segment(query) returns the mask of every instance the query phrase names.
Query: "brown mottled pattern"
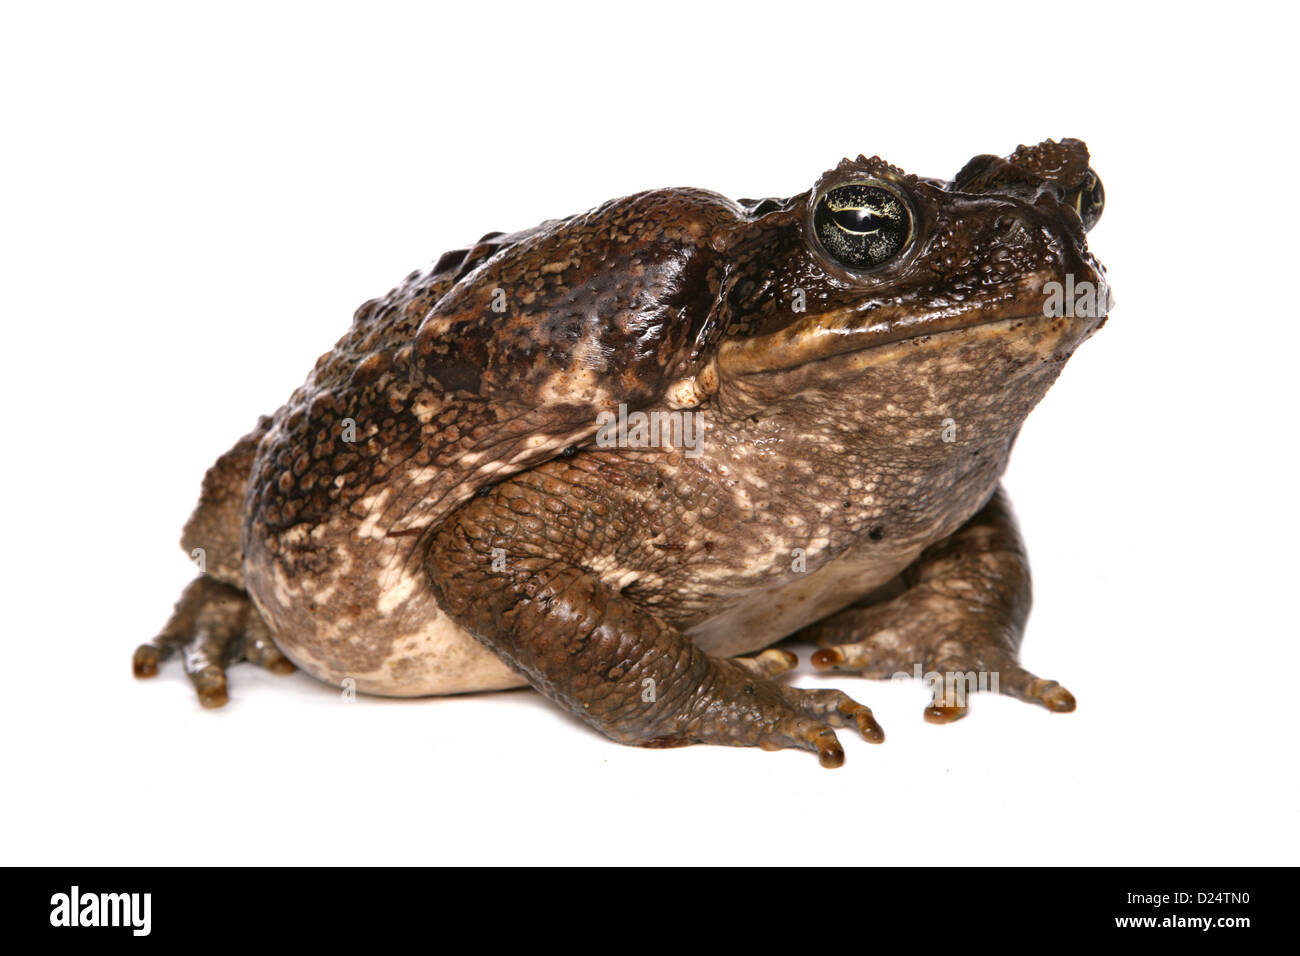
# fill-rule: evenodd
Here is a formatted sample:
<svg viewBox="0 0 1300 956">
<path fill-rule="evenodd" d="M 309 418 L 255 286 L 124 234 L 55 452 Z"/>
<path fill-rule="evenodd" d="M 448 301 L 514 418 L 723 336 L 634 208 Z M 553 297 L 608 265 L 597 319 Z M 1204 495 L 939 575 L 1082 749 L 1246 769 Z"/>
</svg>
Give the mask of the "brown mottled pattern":
<svg viewBox="0 0 1300 956">
<path fill-rule="evenodd" d="M 351 328 L 283 406 L 213 466 L 183 542 L 213 550 L 209 577 L 187 591 L 163 634 L 137 651 L 136 673 L 148 674 L 177 647 L 206 701 L 224 701 L 224 665 L 242 656 L 277 670 L 288 665 L 274 646 L 327 682 L 359 674 L 358 690 L 395 694 L 455 692 L 527 682 L 615 739 L 652 747 L 701 742 L 812 749 L 828 767 L 844 760 L 832 727 L 853 726 L 870 741 L 884 739 L 869 710 L 836 690 L 801 690 L 772 682 L 789 658 L 728 662 L 817 623 L 818 665 L 875 674 L 886 664 L 1002 669 L 1007 692 L 1063 712 L 1074 707 L 1069 692 L 1020 668 L 1017 654 L 1029 603 L 1027 561 L 998 483 L 1020 425 L 1104 315 L 1047 317 L 1045 285 L 1067 279 L 1106 286 L 1084 234 L 1100 215 L 1104 196 L 1083 143 L 1069 139 L 972 159 L 953 182 L 913 176 L 877 158 L 846 159 L 792 198 L 733 201 L 699 189 L 654 189 L 515 234 L 490 233 L 358 309 Z M 906 206 L 911 231 L 883 259 L 824 249 L 809 225 L 826 190 L 852 182 L 872 182 Z M 685 407 L 699 416 L 698 456 L 680 449 L 597 447 L 597 414 L 620 406 L 659 412 Z M 944 697 L 926 715 L 949 721 L 965 711 Z M 869 208 L 852 221 L 870 230 Z"/>
<path fill-rule="evenodd" d="M 371 615 L 385 582 L 355 571 L 378 562 L 384 535 L 407 555 L 416 553 L 421 533 L 480 487 L 554 456 L 595 432 L 597 411 L 623 402 L 637 409 L 660 395 L 670 380 L 693 371 L 721 281 L 713 233 L 741 214 L 733 203 L 701 190 L 673 190 L 639 194 L 578 216 L 475 246 L 464 259 L 455 254 L 430 271 L 414 273 L 393 292 L 358 309 L 352 327 L 278 413 L 261 443 L 248 496 L 244 530 L 245 558 L 257 571 L 249 587 L 260 606 L 295 643 L 313 644 L 321 617 L 350 623 L 335 639 L 354 667 L 384 661 L 401 626 L 374 627 Z M 299 587 L 315 588 L 345 572 L 349 585 L 328 602 L 299 600 Z M 268 584 L 276 576 L 289 584 L 287 593 Z M 343 440 L 349 419 L 357 440 Z"/>
</svg>

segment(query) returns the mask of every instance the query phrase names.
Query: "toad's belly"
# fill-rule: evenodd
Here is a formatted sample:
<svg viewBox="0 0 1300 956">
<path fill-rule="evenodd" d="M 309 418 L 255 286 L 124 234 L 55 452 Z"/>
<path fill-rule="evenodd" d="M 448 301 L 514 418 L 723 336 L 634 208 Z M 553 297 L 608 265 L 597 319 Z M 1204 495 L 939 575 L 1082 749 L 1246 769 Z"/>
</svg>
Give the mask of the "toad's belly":
<svg viewBox="0 0 1300 956">
<path fill-rule="evenodd" d="M 398 626 L 384 619 L 351 622 L 347 628 L 275 629 L 275 643 L 296 666 L 318 680 L 337 686 L 352 686 L 359 692 L 378 696 L 409 697 L 445 695 L 523 687 L 527 682 L 439 609 L 431 598 L 422 603 L 426 623 L 418 624 L 412 619 Z"/>
<path fill-rule="evenodd" d="M 845 607 L 891 581 L 919 555 L 923 548 L 916 546 L 889 553 L 877 548 L 870 553 L 852 553 L 826 563 L 783 586 L 758 592 L 687 628 L 685 633 L 699 646 L 714 656 L 734 656 L 758 651 Z"/>
<path fill-rule="evenodd" d="M 256 541 L 246 552 L 244 571 L 246 587 L 280 650 L 299 668 L 320 681 L 372 695 L 406 697 L 454 694 L 525 686 L 525 681 L 440 609 L 424 572 L 409 550 L 394 541 L 349 542 L 331 547 L 325 542 L 347 540 L 324 535 L 317 549 L 278 559 Z"/>
<path fill-rule="evenodd" d="M 411 565 L 405 553 L 394 549 L 373 565 L 339 557 L 331 568 L 308 575 L 287 575 L 277 560 L 254 560 L 244 568 L 248 589 L 282 652 L 299 668 L 320 681 L 371 695 L 402 697 L 446 695 L 522 687 L 526 682 L 440 609 L 420 567 Z M 826 563 L 786 584 L 728 600 L 725 606 L 688 626 L 685 634 L 715 657 L 755 652 L 840 609 L 892 579 L 919 554 L 920 548 L 898 548 L 896 552 L 852 553 Z"/>
</svg>

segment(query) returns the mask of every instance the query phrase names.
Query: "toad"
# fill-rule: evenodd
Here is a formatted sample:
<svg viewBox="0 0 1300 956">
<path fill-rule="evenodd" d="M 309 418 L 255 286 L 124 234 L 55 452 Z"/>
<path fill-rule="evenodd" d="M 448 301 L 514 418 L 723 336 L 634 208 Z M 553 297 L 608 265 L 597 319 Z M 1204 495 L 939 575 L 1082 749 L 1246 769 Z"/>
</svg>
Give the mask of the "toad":
<svg viewBox="0 0 1300 956">
<path fill-rule="evenodd" d="M 884 740 L 870 709 L 836 688 L 796 688 L 777 679 L 797 664 L 784 639 L 815 643 L 814 668 L 877 678 L 906 672 L 990 676 L 997 691 L 1065 713 L 1076 706 L 1068 690 L 1021 667 L 1019 651 L 1032 596 L 1026 554 L 1000 481 L 1018 430 L 1079 344 L 1104 323 L 1110 294 L 1084 236 L 1103 211 L 1103 190 L 1083 142 L 1067 139 L 971 159 L 951 181 L 915 176 L 878 158 L 845 159 L 797 196 L 739 202 L 696 188 L 653 189 L 448 253 L 356 311 L 350 328 L 282 407 L 260 421 L 210 468 L 181 543 L 202 565 L 160 635 L 134 652 L 134 673 L 150 677 L 177 651 L 204 707 L 227 702 L 227 668 L 241 660 L 377 695 L 415 697 L 530 686 L 615 741 L 653 748 L 699 743 L 809 750 L 830 768 L 845 759 L 835 727 Z M 943 723 L 965 715 L 968 703 L 938 684 L 926 718 Z M 1049 308 L 1060 289 L 1088 286 L 1102 308 Z"/>
</svg>

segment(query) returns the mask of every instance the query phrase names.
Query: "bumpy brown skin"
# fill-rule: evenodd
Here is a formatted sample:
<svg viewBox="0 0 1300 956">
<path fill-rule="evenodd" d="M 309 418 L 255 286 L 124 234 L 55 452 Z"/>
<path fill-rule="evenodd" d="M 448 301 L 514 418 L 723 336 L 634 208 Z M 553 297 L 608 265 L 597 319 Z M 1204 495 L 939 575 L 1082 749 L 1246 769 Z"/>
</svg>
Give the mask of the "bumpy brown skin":
<svg viewBox="0 0 1300 956">
<path fill-rule="evenodd" d="M 224 664 L 244 655 L 282 670 L 289 662 L 265 654 L 266 634 L 292 659 L 327 681 L 361 673 L 359 690 L 403 695 L 439 684 L 420 642 L 432 619 L 463 629 L 544 694 L 618 741 L 657 747 L 697 742 L 812 749 L 828 767 L 844 760 L 832 727 L 854 725 L 869 741 L 884 739 L 869 710 L 837 691 L 798 690 L 770 680 L 793 665 L 788 651 L 734 659 L 798 631 L 824 645 L 813 663 L 880 677 L 912 669 L 998 673 L 1000 690 L 1060 711 L 1074 708 L 1069 692 L 1018 667 L 1018 650 L 1029 606 L 1028 563 L 998 482 L 1020 424 L 1104 315 L 1045 317 L 1045 284 L 1105 280 L 1083 237 L 1100 212 L 1100 189 L 1082 142 L 1067 140 L 972 160 L 952 183 L 916 178 L 876 159 L 845 160 L 804 195 L 736 204 L 703 190 L 652 190 L 514 235 L 491 234 L 359 309 L 352 328 L 289 401 L 213 466 L 183 545 L 204 548 L 208 574 L 187 592 L 163 635 L 137 652 L 136 672 L 145 675 L 178 646 L 206 703 L 224 701 Z M 832 259 L 811 235 L 811 209 L 831 187 L 863 179 L 892 185 L 912 210 L 912 239 L 890 261 L 867 271 Z M 629 410 L 694 409 L 703 425 L 696 455 L 674 448 L 606 448 L 594 442 L 598 414 L 622 404 Z M 940 721 L 964 715 L 964 703 L 937 698 L 926 717 Z M 474 675 L 465 688 L 510 685 L 506 671 Z"/>
<path fill-rule="evenodd" d="M 329 668 L 335 678 L 370 669 L 399 651 L 403 635 L 435 611 L 418 597 L 401 603 L 390 616 L 411 622 L 404 626 L 375 621 L 373 612 L 395 580 L 419 571 L 424 534 L 484 484 L 539 464 L 593 435 L 598 411 L 620 401 L 639 409 L 661 396 L 671 380 L 694 373 L 713 318 L 709 306 L 722 281 L 722 263 L 710 243 L 720 224 L 735 217 L 735 207 L 711 193 L 681 190 L 644 193 L 606 204 L 587 214 L 479 244 L 465 256 L 445 255 L 430 273 L 416 273 L 385 298 L 360 307 L 349 335 L 319 361 L 310 378 L 275 416 L 253 468 L 245 512 L 243 559 L 253 595 L 288 654 L 328 666 L 337 657 L 350 665 Z M 356 441 L 346 441 L 347 422 L 354 422 Z M 357 568 L 382 568 L 390 573 L 357 574 Z M 321 590 L 332 590 L 336 600 L 318 601 Z"/>
</svg>

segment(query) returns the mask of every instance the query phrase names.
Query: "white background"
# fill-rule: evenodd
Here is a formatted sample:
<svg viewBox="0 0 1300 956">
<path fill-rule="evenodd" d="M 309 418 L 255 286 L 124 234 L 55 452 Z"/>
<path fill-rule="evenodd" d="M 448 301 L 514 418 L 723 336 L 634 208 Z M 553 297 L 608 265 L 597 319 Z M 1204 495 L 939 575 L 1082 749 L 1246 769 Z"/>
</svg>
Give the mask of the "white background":
<svg viewBox="0 0 1300 956">
<path fill-rule="evenodd" d="M 4 460 L 1 854 L 5 863 L 652 863 L 1293 863 L 1297 855 L 1295 400 L 1295 85 L 1289 28 L 1247 4 L 1150 10 L 1142 4 L 825 5 L 608 4 L 244 5 L 7 5 L 0 26 Z M 972 155 L 1064 135 L 1086 139 L 1108 194 L 1107 212 L 1089 240 L 1109 271 L 1119 302 L 1108 325 L 1081 350 L 1024 429 L 1007 477 L 1034 563 L 1037 601 L 1024 649 L 1027 667 L 1067 684 L 1080 704 L 1066 717 L 1004 698 L 977 698 L 966 721 L 940 728 L 923 723 L 924 688 L 807 675 L 799 683 L 840 686 L 873 707 L 889 738 L 876 749 L 844 732 L 847 766 L 828 773 L 809 754 L 702 747 L 663 752 L 618 747 L 527 691 L 467 698 L 340 703 L 336 690 L 237 666 L 225 711 L 202 712 L 176 661 L 150 683 L 131 679 L 130 652 L 160 626 L 193 568 L 175 544 L 205 468 L 262 414 L 276 408 L 345 329 L 354 308 L 451 248 L 648 187 L 691 184 L 736 196 L 788 196 L 846 155 L 877 153 L 913 172 L 949 177 Z"/>
</svg>

